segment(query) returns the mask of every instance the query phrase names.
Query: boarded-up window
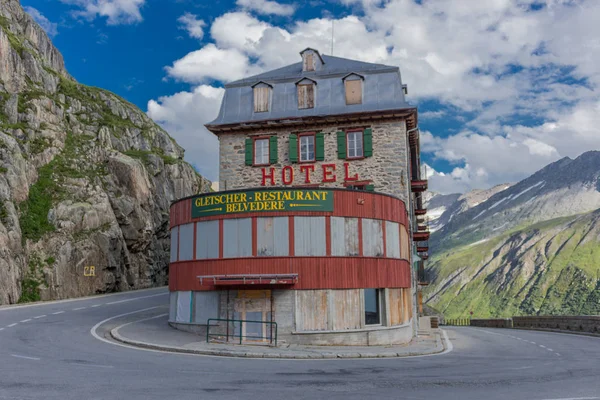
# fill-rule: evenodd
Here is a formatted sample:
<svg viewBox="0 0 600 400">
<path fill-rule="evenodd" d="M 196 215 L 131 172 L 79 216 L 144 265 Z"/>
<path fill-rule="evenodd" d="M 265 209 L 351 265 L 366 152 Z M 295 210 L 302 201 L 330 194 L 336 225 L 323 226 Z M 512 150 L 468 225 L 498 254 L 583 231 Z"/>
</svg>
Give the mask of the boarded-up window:
<svg viewBox="0 0 600 400">
<path fill-rule="evenodd" d="M 298 84 L 298 105 L 299 109 L 309 109 L 314 108 L 315 101 L 314 100 L 314 84 Z"/>
<path fill-rule="evenodd" d="M 331 248 L 332 256 L 359 256 L 358 230 L 358 219 L 356 218 L 331 217 Z"/>
<path fill-rule="evenodd" d="M 386 256 L 389 258 L 400 258 L 400 247 L 399 228 L 399 224 L 394 222 L 386 221 Z"/>
<path fill-rule="evenodd" d="M 390 325 L 400 325 L 408 322 L 410 313 L 410 310 L 406 307 L 410 307 L 409 303 L 406 298 L 410 298 L 410 289 L 394 288 L 392 289 L 388 289 L 388 296 L 390 316 Z"/>
<path fill-rule="evenodd" d="M 311 53 L 308 53 L 304 54 L 304 71 L 315 71 L 314 54 Z"/>
<path fill-rule="evenodd" d="M 197 233 L 196 236 L 196 259 L 207 259 L 218 258 L 219 252 L 219 222 L 215 220 L 213 221 L 208 221 L 198 222 L 196 226 Z"/>
<path fill-rule="evenodd" d="M 294 217 L 294 236 L 295 256 L 326 256 L 326 251 L 325 222 L 325 217 Z"/>
<path fill-rule="evenodd" d="M 407 231 L 404 225 L 400 225 L 400 258 L 408 260 L 409 258 L 410 249 L 409 236 Z"/>
<path fill-rule="evenodd" d="M 170 299 L 169 318 L 169 322 L 174 322 L 176 321 L 177 313 L 177 301 L 178 293 L 177 291 L 173 291 L 171 292 L 170 293 Z"/>
<path fill-rule="evenodd" d="M 241 219 L 226 219 L 223 223 L 223 256 L 226 258 L 241 257 L 252 257 L 252 227 L 250 218 L 243 218 Z"/>
<path fill-rule="evenodd" d="M 258 86 L 254 87 L 254 112 L 265 112 L 269 111 L 269 87 L 265 85 L 266 86 Z"/>
<path fill-rule="evenodd" d="M 345 80 L 346 102 L 347 105 L 362 104 L 362 80 L 358 79 L 359 80 L 353 80 L 347 79 L 349 80 Z"/>
<path fill-rule="evenodd" d="M 257 244 L 258 248 L 257 253 L 258 256 L 289 256 L 289 244 L 288 217 L 262 217 L 257 219 Z"/>
<path fill-rule="evenodd" d="M 209 318 L 219 318 L 218 307 L 219 309 L 219 292 L 207 291 L 200 291 L 198 292 L 194 292 L 194 322 L 200 324 L 206 324 Z"/>
<path fill-rule="evenodd" d="M 171 239 L 170 258 L 170 262 L 174 262 L 177 261 L 178 251 L 178 239 L 179 227 L 175 227 L 171 229 Z"/>
<path fill-rule="evenodd" d="M 327 290 L 302 290 L 300 291 L 295 291 L 296 295 L 296 331 L 308 331 L 327 330 L 328 328 Z"/>
<path fill-rule="evenodd" d="M 382 257 L 384 253 L 383 250 L 383 242 L 382 221 L 371 219 L 362 219 L 362 226 L 363 250 L 363 255 L 367 257 Z"/>
<path fill-rule="evenodd" d="M 193 232 L 194 224 L 186 224 L 180 226 L 179 245 L 179 261 L 185 261 L 193 259 Z"/>
<path fill-rule="evenodd" d="M 191 308 L 192 300 L 192 291 L 179 291 L 177 298 L 177 309 L 176 322 L 180 322 L 187 323 L 192 322 L 192 312 Z"/>
<path fill-rule="evenodd" d="M 330 300 L 333 306 L 332 329 L 335 330 L 359 329 L 361 326 L 360 299 L 360 289 L 354 289 L 352 290 L 332 290 L 330 293 Z"/>
</svg>

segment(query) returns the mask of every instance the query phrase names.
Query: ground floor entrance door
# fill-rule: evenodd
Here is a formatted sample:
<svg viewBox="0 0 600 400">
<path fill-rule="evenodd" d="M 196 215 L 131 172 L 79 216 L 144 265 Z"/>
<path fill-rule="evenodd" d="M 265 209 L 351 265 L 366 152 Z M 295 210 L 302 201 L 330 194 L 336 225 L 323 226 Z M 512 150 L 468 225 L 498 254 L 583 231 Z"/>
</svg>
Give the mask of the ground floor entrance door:
<svg viewBox="0 0 600 400">
<path fill-rule="evenodd" d="M 240 332 L 242 336 L 242 342 L 250 343 L 263 342 L 271 342 L 271 339 L 274 335 L 274 327 L 270 324 L 264 322 L 272 322 L 271 290 L 238 290 L 236 298 L 234 300 L 234 319 L 237 320 L 234 324 L 235 337 L 239 340 Z"/>
</svg>

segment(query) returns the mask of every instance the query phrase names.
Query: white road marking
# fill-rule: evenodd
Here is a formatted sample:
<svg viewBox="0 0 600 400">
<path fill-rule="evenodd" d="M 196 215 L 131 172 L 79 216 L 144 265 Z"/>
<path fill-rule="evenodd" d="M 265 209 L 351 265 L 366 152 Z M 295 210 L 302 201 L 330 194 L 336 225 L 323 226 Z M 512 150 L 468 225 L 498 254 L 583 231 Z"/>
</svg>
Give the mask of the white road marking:
<svg viewBox="0 0 600 400">
<path fill-rule="evenodd" d="M 554 353 L 558 356 L 562 356 L 558 353 Z"/>
<path fill-rule="evenodd" d="M 61 311 L 57 312 L 51 314 L 53 315 L 56 315 L 64 313 L 66 311 Z"/>
<path fill-rule="evenodd" d="M 7 326 L 9 328 L 13 327 L 17 325 L 17 323 L 14 323 Z"/>
<path fill-rule="evenodd" d="M 26 319 L 21 321 L 20 322 L 20 323 L 24 323 L 29 322 L 32 320 L 30 319 Z"/>
<path fill-rule="evenodd" d="M 537 343 L 535 342 L 531 341 L 529 343 L 536 345 L 535 344 Z"/>
<path fill-rule="evenodd" d="M 33 357 L 23 356 L 21 355 L 11 354 L 11 356 L 18 358 L 24 359 L 33 360 L 39 361 L 40 359 L 41 358 Z"/>
<path fill-rule="evenodd" d="M 46 317 L 48 315 L 42 315 L 34 317 L 34 319 L 37 319 Z"/>
<path fill-rule="evenodd" d="M 95 304 L 97 305 L 92 305 L 91 308 L 95 308 L 101 306 L 101 304 Z"/>
<path fill-rule="evenodd" d="M 553 349 L 549 348 L 547 348 L 547 350 L 553 352 Z"/>
<path fill-rule="evenodd" d="M 133 291 L 126 292 L 112 293 L 103 295 L 99 295 L 89 296 L 71 299 L 50 301 L 31 303 L 32 304 L 16 305 L 0 306 L 0 312 L 13 310 L 17 309 L 35 307 L 66 303 L 96 299 L 107 297 L 112 297 L 122 295 L 126 293 L 132 293 Z M 164 296 L 169 294 L 168 290 L 167 292 L 156 295 L 137 297 L 126 300 L 131 301 L 144 298 L 158 296 Z M 168 289 L 165 287 L 161 288 L 157 288 L 143 289 L 137 290 L 134 292 L 138 293 Z"/>
<path fill-rule="evenodd" d="M 543 345 L 539 345 L 539 347 L 543 348 L 547 348 Z"/>
<path fill-rule="evenodd" d="M 106 305 L 110 305 L 123 303 L 132 301 L 140 299 L 150 298 L 159 296 L 163 296 L 169 294 L 168 291 L 167 293 L 163 293 L 155 295 L 151 295 L 147 296 L 132 298 L 133 299 L 128 299 L 112 302 L 106 303 Z"/>
<path fill-rule="evenodd" d="M 4 328 L 0 328 L 0 331 L 4 330 Z"/>
<path fill-rule="evenodd" d="M 73 311 L 78 311 L 86 308 L 88 307 L 81 307 L 73 309 Z"/>
</svg>

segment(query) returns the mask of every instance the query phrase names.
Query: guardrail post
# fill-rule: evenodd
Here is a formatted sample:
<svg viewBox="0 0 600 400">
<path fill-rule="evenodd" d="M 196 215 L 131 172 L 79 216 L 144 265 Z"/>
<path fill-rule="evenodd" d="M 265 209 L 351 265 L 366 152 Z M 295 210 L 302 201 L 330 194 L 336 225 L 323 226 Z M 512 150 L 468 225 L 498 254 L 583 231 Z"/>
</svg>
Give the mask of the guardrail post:
<svg viewBox="0 0 600 400">
<path fill-rule="evenodd" d="M 243 334 L 243 320 L 240 320 L 240 344 L 239 342 L 240 346 L 242 344 Z"/>
</svg>

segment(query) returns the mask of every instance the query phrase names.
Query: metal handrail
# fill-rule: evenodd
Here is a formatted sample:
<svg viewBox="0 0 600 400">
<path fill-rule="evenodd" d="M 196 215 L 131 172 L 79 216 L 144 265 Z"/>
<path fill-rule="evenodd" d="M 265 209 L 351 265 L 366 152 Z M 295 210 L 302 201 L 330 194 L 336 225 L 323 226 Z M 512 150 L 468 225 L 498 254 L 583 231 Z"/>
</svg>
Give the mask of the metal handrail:
<svg viewBox="0 0 600 400">
<path fill-rule="evenodd" d="M 240 338 L 239 343 L 241 346 L 243 339 L 249 337 L 257 339 L 269 339 L 271 344 L 273 341 L 273 333 L 272 329 L 274 326 L 275 332 L 275 336 L 274 338 L 275 346 L 277 346 L 278 331 L 276 322 L 266 321 L 245 320 L 233 319 L 209 318 L 207 321 L 207 342 L 208 344 L 211 336 L 223 336 L 223 334 L 210 334 L 210 321 L 226 322 L 229 324 L 230 322 L 234 323 L 239 322 L 240 324 L 240 334 L 236 336 L 234 331 L 231 335 L 228 333 L 226 334 L 227 340 L 230 336 L 234 338 L 239 337 Z M 243 331 L 243 323 L 254 323 L 267 324 L 271 326 L 271 336 L 260 336 L 260 337 L 252 335 L 242 335 Z M 216 324 L 211 326 L 217 326 Z"/>
</svg>

